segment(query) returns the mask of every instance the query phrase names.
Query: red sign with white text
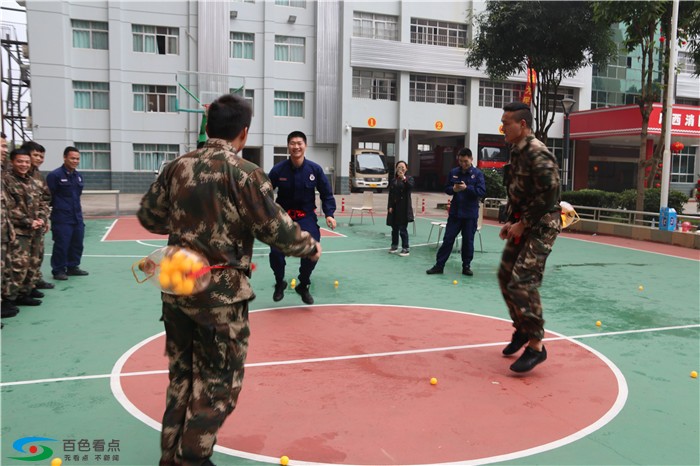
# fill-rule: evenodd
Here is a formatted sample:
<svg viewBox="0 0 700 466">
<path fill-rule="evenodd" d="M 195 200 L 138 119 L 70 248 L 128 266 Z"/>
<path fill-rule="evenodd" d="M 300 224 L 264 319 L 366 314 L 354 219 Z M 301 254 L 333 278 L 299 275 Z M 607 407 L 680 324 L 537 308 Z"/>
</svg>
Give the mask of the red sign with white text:
<svg viewBox="0 0 700 466">
<path fill-rule="evenodd" d="M 587 139 L 626 135 L 637 135 L 641 133 L 642 120 L 639 107 L 634 105 L 609 108 L 602 108 L 579 112 L 570 115 L 571 139 Z M 672 136 L 683 136 L 700 138 L 700 107 L 685 105 L 674 105 L 672 112 Z M 648 131 L 648 135 L 657 135 L 661 133 L 662 125 L 662 104 L 654 104 L 650 117 Z"/>
</svg>

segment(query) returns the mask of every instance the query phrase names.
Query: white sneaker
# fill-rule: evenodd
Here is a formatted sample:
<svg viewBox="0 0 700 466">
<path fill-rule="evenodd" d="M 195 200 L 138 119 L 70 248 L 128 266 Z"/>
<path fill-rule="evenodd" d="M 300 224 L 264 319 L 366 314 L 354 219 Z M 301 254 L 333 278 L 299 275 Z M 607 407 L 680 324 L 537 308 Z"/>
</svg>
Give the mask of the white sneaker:
<svg viewBox="0 0 700 466">
<path fill-rule="evenodd" d="M 399 254 L 399 256 L 405 257 L 410 255 L 409 249 L 405 248 L 403 248 Z"/>
</svg>

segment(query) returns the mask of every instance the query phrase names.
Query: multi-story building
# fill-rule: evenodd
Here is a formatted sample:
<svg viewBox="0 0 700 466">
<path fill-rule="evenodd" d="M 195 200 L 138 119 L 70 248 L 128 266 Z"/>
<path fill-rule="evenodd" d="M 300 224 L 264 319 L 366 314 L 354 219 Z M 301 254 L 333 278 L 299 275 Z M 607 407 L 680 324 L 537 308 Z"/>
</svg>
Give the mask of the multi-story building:
<svg viewBox="0 0 700 466">
<path fill-rule="evenodd" d="M 297 129 L 308 135 L 308 157 L 322 165 L 331 176 L 336 193 L 347 192 L 352 150 L 360 147 L 381 149 L 392 160 L 406 160 L 423 187 L 438 187 L 454 161 L 451 156 L 458 147 L 469 146 L 483 163 L 505 153 L 499 129 L 502 105 L 522 97 L 527 76 L 514 76 L 505 82 L 492 82 L 484 72 L 465 66 L 465 46 L 473 32 L 467 20 L 472 12 L 484 9 L 484 2 L 429 1 L 329 2 L 283 0 L 136 2 L 33 1 L 27 2 L 28 33 L 31 61 L 34 138 L 48 148 L 46 168 L 60 165 L 63 147 L 74 144 L 82 153 L 81 167 L 90 188 L 140 192 L 146 189 L 161 162 L 195 148 L 200 129 L 203 105 L 224 92 L 239 92 L 253 103 L 254 115 L 244 156 L 268 170 L 286 155 L 286 134 Z M 591 147 L 624 143 L 598 138 L 590 139 L 587 158 L 576 161 L 577 139 L 569 161 L 563 158 L 563 114 L 560 106 L 547 142 L 561 161 L 562 177 L 569 189 L 582 187 L 590 178 L 575 175 L 598 161 Z M 603 95 L 591 68 L 584 68 L 574 77 L 563 80 L 559 96 L 577 100 L 576 111 L 619 103 Z M 698 135 L 686 137 L 688 156 L 684 166 L 690 179 L 698 172 Z M 678 95 L 697 105 L 700 87 L 677 85 Z"/>
</svg>

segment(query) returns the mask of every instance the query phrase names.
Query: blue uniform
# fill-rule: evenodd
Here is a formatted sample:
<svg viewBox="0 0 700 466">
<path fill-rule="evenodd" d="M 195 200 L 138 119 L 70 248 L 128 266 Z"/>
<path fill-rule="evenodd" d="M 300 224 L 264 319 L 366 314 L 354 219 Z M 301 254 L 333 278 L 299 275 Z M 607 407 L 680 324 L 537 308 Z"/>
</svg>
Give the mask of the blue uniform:
<svg viewBox="0 0 700 466">
<path fill-rule="evenodd" d="M 461 231 L 463 242 L 461 253 L 463 267 L 470 267 L 474 251 L 473 243 L 478 221 L 479 211 L 479 199 L 485 196 L 486 188 L 484 174 L 477 168 L 473 166 L 463 172 L 461 167 L 454 168 L 450 171 L 444 192 L 452 197 L 447 224 L 445 229 L 444 240 L 437 253 L 436 264 L 439 268 L 443 268 L 448 259 L 457 236 Z M 467 189 L 455 193 L 453 186 L 463 181 L 467 185 Z"/>
<path fill-rule="evenodd" d="M 305 158 L 300 168 L 295 168 L 289 159 L 275 165 L 268 174 L 273 186 L 278 189 L 278 193 L 276 201 L 290 216 L 300 226 L 301 230 L 309 232 L 316 241 L 320 241 L 320 230 L 317 223 L 316 206 L 316 191 L 319 192 L 323 212 L 326 217 L 333 217 L 336 209 L 336 205 L 330 184 L 323 171 L 321 166 Z M 277 282 L 283 281 L 284 277 L 286 262 L 284 254 L 275 248 L 271 248 L 269 260 Z M 302 258 L 299 273 L 299 285 L 310 285 L 310 276 L 317 262 Z"/>
<path fill-rule="evenodd" d="M 81 261 L 85 228 L 80 200 L 84 185 L 82 175 L 76 171 L 70 172 L 64 165 L 47 174 L 46 182 L 51 192 L 51 201 L 52 209 L 50 217 L 53 241 L 53 249 L 51 259 L 51 265 L 53 274 L 65 273 L 67 268 L 73 268 L 78 267 Z"/>
</svg>

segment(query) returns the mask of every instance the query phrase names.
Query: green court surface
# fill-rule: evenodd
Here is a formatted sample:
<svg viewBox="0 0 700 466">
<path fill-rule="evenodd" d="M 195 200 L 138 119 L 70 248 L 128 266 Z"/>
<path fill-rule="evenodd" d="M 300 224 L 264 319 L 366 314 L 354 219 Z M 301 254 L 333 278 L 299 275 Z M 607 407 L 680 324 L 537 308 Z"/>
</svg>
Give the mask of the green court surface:
<svg viewBox="0 0 700 466">
<path fill-rule="evenodd" d="M 495 464 L 560 465 L 700 465 L 700 379 L 690 377 L 691 371 L 700 371 L 700 257 L 697 251 L 684 251 L 686 258 L 640 250 L 629 240 L 624 247 L 598 243 L 597 238 L 563 235 L 558 239 L 548 263 L 541 291 L 547 330 L 581 342 L 608 358 L 623 374 L 628 392 L 620 413 L 576 441 Z M 137 285 L 131 272 L 132 264 L 166 242 L 162 239 L 137 241 L 102 241 L 114 219 L 88 220 L 82 267 L 90 272 L 89 277 L 73 277 L 48 291 L 40 307 L 23 307 L 17 317 L 3 320 L 1 397 L 2 431 L 0 465 L 50 464 L 52 457 L 63 458 L 63 465 L 80 464 L 156 465 L 159 457 L 159 432 L 131 415 L 116 399 L 110 387 L 110 373 L 121 356 L 140 342 L 162 332 L 159 291 L 148 283 Z M 323 255 L 312 277 L 311 291 L 317 304 L 381 304 L 443 309 L 509 319 L 495 276 L 503 247 L 496 224 L 483 225 L 483 254 L 477 236 L 473 278 L 462 276 L 459 254 L 454 252 L 443 275 L 427 276 L 424 271 L 434 264 L 436 244 L 426 244 L 431 218 L 418 217 L 415 235 L 409 226 L 411 249 L 409 258 L 388 254 L 390 231 L 381 218 L 348 227 L 348 217 L 339 217 L 338 237 L 323 237 Z M 252 283 L 257 295 L 250 310 L 304 305 L 297 294 L 288 288 L 282 302 L 272 302 L 273 281 L 265 245 L 256 242 Z M 46 437 L 57 442 L 36 442 L 53 448 L 54 455 L 42 461 L 25 461 L 34 454 L 18 452 L 12 444 L 26 437 Z M 546 412 L 500 433 L 505 444 L 526 431 L 547 423 Z M 547 361 L 533 371 L 531 377 L 557 378 L 557 373 L 545 369 L 563 361 L 552 351 Z M 212 458 L 217 465 L 264 464 L 218 452 Z M 295 278 L 299 259 L 288 258 L 287 279 Z M 50 278 L 49 257 L 52 245 L 48 235 L 43 273 Z M 501 368 L 505 376 L 512 360 L 503 358 Z M 104 439 L 104 453 L 98 453 L 94 445 Z M 246 403 L 245 381 L 239 403 Z M 69 451 L 69 440 L 75 440 L 75 452 Z M 120 451 L 106 452 L 109 443 Z M 337 386 L 339 397 L 348 388 Z M 254 326 L 250 346 L 256 345 Z M 236 411 L 227 421 L 236 423 Z M 500 354 L 501 345 L 490 349 Z M 586 372 L 576 375 L 584 381 Z"/>
</svg>

